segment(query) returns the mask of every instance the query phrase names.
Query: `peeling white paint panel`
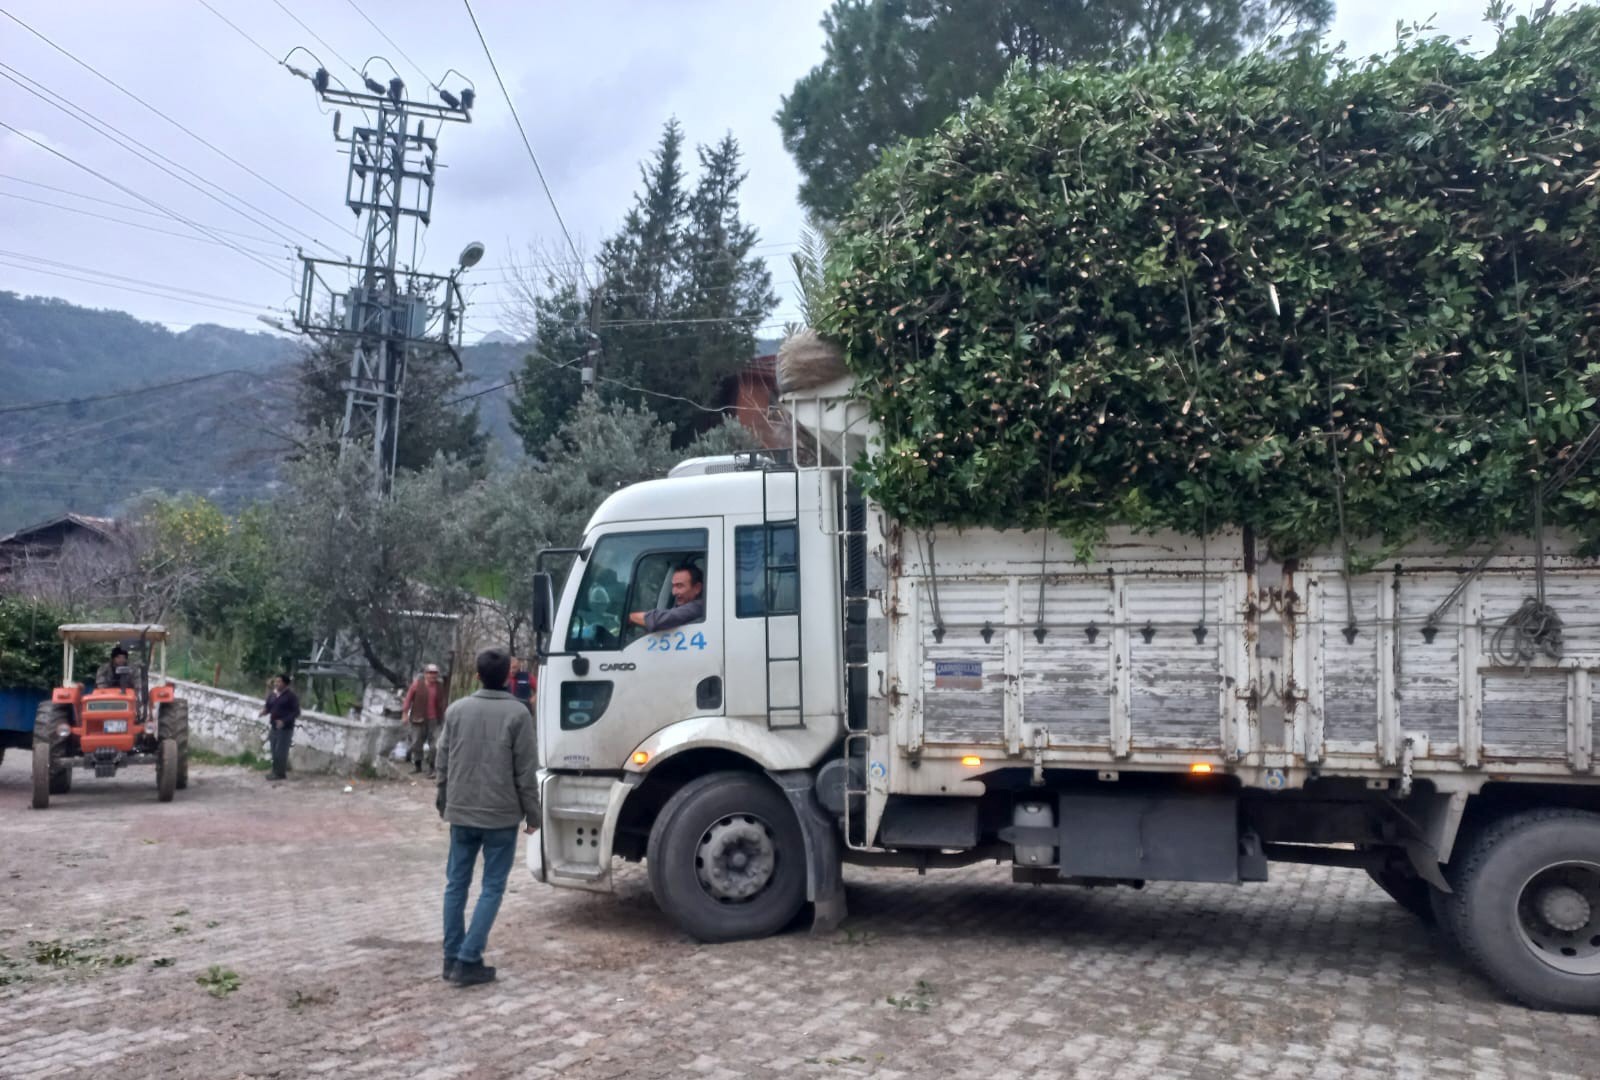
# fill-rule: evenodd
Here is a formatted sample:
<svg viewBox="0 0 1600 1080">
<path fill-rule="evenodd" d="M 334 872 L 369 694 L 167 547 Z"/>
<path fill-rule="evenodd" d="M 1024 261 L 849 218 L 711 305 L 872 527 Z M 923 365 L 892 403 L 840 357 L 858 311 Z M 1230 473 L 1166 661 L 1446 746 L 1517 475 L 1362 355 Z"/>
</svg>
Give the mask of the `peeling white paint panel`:
<svg viewBox="0 0 1600 1080">
<path fill-rule="evenodd" d="M 940 580 L 937 584 L 938 607 L 946 628 L 942 642 L 934 640 L 936 627 L 932 586 L 925 586 L 920 607 L 923 648 L 921 667 L 924 740 L 932 744 L 997 745 L 1004 741 L 1004 631 L 996 630 L 987 644 L 981 633 L 985 621 L 998 626 L 1005 622 L 1006 579 L 974 580 Z"/>
<path fill-rule="evenodd" d="M 1043 597 L 1046 637 L 1041 644 L 1031 629 L 1023 632 L 1021 673 L 1023 722 L 1045 728 L 1052 746 L 1081 746 L 1108 749 L 1110 730 L 1113 601 L 1107 575 L 1096 575 L 1077 580 L 1047 579 Z M 1038 582 L 1022 581 L 1022 621 L 1030 626 L 1038 625 L 1040 597 Z"/>
<path fill-rule="evenodd" d="M 1223 590 L 1219 582 L 1195 578 L 1128 576 L 1125 580 L 1131 673 L 1132 745 L 1137 749 L 1183 748 L 1218 749 L 1222 738 L 1222 636 L 1218 631 Z M 1208 628 L 1203 641 L 1197 641 L 1192 628 L 1203 622 Z"/>
</svg>

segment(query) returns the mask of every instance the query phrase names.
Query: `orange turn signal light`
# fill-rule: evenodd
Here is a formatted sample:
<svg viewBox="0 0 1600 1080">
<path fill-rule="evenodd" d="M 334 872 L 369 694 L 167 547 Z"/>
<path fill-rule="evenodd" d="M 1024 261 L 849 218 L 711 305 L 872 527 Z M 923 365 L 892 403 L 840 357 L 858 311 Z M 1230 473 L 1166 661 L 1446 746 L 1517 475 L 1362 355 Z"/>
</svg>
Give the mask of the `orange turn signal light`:
<svg viewBox="0 0 1600 1080">
<path fill-rule="evenodd" d="M 639 766 L 645 765 L 649 759 L 649 753 L 640 749 L 632 754 L 632 764 Z"/>
<path fill-rule="evenodd" d="M 961 765 L 969 767 L 978 767 L 982 765 L 982 761 L 981 757 L 974 755 L 966 755 L 961 758 Z"/>
<path fill-rule="evenodd" d="M 1213 771 L 1213 767 L 1210 763 L 1200 762 L 1190 764 L 1190 772 L 1193 774 L 1211 774 Z"/>
</svg>

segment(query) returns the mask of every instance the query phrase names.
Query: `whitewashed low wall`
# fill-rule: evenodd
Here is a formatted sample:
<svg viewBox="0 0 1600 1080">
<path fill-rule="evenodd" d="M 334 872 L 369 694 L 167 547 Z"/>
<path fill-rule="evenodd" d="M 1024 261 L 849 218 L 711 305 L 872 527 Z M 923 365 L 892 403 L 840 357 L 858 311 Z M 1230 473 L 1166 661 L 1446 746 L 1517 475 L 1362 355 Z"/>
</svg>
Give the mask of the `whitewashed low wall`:
<svg viewBox="0 0 1600 1080">
<path fill-rule="evenodd" d="M 364 709 L 345 718 L 304 710 L 297 722 L 290 755 L 290 767 L 305 771 L 348 772 L 363 766 L 383 767 L 402 733 L 397 702 L 391 693 L 369 693 Z M 249 751 L 265 755 L 269 722 L 259 715 L 263 700 L 175 679 L 178 695 L 188 702 L 191 747 L 229 756 Z"/>
</svg>

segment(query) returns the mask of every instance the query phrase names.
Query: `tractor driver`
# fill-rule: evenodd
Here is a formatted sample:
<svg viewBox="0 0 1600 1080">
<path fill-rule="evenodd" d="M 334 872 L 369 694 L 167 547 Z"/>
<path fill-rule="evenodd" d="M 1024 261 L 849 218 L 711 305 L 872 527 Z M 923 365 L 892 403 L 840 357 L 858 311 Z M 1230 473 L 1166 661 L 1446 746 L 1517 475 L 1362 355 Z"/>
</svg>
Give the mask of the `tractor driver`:
<svg viewBox="0 0 1600 1080">
<path fill-rule="evenodd" d="M 96 689 L 115 688 L 127 689 L 128 677 L 128 653 L 126 649 L 117 645 L 111 652 L 110 659 L 98 668 L 95 678 Z"/>
</svg>

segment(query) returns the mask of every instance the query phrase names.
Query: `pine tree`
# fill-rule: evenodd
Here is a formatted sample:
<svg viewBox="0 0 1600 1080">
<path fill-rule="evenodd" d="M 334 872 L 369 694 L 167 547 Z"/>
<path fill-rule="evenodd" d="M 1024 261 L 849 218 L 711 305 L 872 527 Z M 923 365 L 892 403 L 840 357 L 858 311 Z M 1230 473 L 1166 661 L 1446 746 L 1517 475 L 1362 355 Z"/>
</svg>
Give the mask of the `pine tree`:
<svg viewBox="0 0 1600 1080">
<path fill-rule="evenodd" d="M 760 235 L 739 216 L 738 194 L 745 178 L 738 143 L 730 134 L 714 145 L 697 147 L 699 174 L 690 191 L 683 163 L 684 135 L 676 120 L 668 120 L 651 159 L 640 167 L 641 185 L 619 231 L 602 245 L 597 296 L 584 299 L 575 280 L 552 276 L 534 306 L 537 343 L 525 366 L 513 408 L 514 425 L 529 455 L 540 455 L 578 397 L 583 355 L 598 341 L 599 381 L 596 388 L 604 400 L 645 407 L 673 426 L 674 444 L 681 447 L 722 419 L 715 408 L 725 383 L 753 355 L 756 329 L 778 303 L 765 262 L 753 253 Z"/>
</svg>

